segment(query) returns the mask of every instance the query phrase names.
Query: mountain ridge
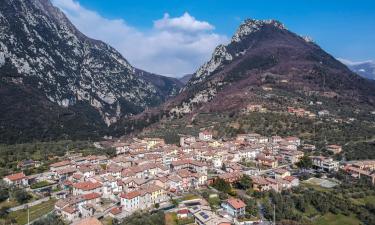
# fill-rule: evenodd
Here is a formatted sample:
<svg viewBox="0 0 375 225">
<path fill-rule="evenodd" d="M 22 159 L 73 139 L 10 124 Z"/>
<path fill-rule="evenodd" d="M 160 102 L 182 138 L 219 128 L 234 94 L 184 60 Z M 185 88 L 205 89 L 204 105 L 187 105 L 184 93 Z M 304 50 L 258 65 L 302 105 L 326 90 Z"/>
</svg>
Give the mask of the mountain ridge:
<svg viewBox="0 0 375 225">
<path fill-rule="evenodd" d="M 274 20 L 258 20 L 248 19 L 243 22 L 233 36 L 231 42 L 227 45 L 219 45 L 214 51 L 210 60 L 201 66 L 178 95 L 157 108 L 144 113 L 145 117 L 160 114 L 176 117 L 180 117 L 189 114 L 219 112 L 241 111 L 249 104 L 263 104 L 272 107 L 286 108 L 286 106 L 270 100 L 269 96 L 283 97 L 277 95 L 281 92 L 287 95 L 299 95 L 308 98 L 326 98 L 332 101 L 345 102 L 349 104 L 367 104 L 373 107 L 375 100 L 375 87 L 374 83 L 362 78 L 351 71 L 344 65 L 322 49 L 309 38 L 298 35 L 288 30 L 281 22 Z M 293 105 L 295 99 L 291 98 L 285 104 Z"/>
<path fill-rule="evenodd" d="M 46 122 L 32 118 L 28 118 L 37 129 L 43 130 L 56 129 L 61 130 L 58 135 L 72 136 L 70 132 L 77 133 L 73 130 L 67 131 L 63 127 L 70 126 L 73 120 L 66 121 L 54 127 L 50 124 L 55 122 L 48 119 L 50 115 L 67 111 L 70 116 L 80 115 L 83 111 L 100 115 L 99 117 L 83 114 L 84 120 L 78 122 L 88 126 L 93 125 L 91 131 L 96 133 L 98 129 L 106 130 L 109 125 L 115 123 L 119 118 L 133 115 L 141 112 L 148 107 L 156 106 L 180 90 L 181 84 L 177 79 L 163 77 L 145 72 L 147 79 L 139 74 L 140 70 L 135 68 L 116 50 L 104 42 L 89 38 L 79 31 L 59 9 L 53 6 L 49 0 L 5 0 L 0 6 L 0 58 L 1 90 L 4 96 L 2 108 L 6 110 L 0 125 L 0 136 L 5 135 L 4 139 L 13 139 L 5 134 L 27 130 L 26 121 L 19 120 L 14 117 L 29 109 L 35 110 L 31 114 L 41 114 L 46 118 Z M 23 101 L 14 94 L 24 95 L 20 92 L 28 92 L 38 96 L 39 102 L 31 101 L 42 109 L 46 105 L 51 105 L 40 112 L 37 107 L 29 107 L 29 101 Z M 12 107 L 9 103 L 18 104 L 18 108 Z M 34 137 L 43 136 L 41 132 Z M 77 109 L 84 106 L 85 109 Z"/>
<path fill-rule="evenodd" d="M 368 79 L 375 80 L 375 62 L 374 62 L 371 60 L 366 61 L 362 62 L 352 62 L 348 60 L 342 59 L 337 59 L 340 61 L 344 64 L 348 66 L 349 69 L 363 77 Z"/>
</svg>

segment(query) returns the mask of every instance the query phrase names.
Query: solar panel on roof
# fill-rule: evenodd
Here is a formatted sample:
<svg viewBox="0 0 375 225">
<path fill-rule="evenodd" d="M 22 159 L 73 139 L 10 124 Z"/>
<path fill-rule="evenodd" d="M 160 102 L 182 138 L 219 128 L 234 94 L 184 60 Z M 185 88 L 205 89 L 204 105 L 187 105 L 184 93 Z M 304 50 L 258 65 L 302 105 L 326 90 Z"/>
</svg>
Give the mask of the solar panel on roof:
<svg viewBox="0 0 375 225">
<path fill-rule="evenodd" d="M 204 219 L 208 219 L 209 217 L 205 212 L 201 212 L 199 213 Z"/>
</svg>

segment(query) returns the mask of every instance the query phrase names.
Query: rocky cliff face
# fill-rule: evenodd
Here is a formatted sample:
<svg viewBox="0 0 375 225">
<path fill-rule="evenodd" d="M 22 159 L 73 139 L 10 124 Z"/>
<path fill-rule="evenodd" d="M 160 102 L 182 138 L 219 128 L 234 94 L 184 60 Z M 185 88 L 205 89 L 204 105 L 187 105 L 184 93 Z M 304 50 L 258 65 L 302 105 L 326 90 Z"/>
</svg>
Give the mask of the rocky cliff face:
<svg viewBox="0 0 375 225">
<path fill-rule="evenodd" d="M 140 112 L 150 106 L 156 106 L 172 95 L 178 92 L 182 84 L 175 79 L 158 76 L 144 72 L 140 74 L 138 70 L 131 66 L 126 59 L 112 47 L 100 41 L 91 39 L 87 37 L 74 27 L 61 11 L 53 6 L 49 0 L 3 0 L 0 5 L 0 69 L 2 100 L 0 104 L 14 104 L 12 105 L 0 105 L 4 112 L 2 117 L 1 128 L 6 129 L 11 126 L 16 130 L 22 131 L 24 122 L 17 119 L 17 123 L 12 125 L 9 121 L 19 113 L 28 112 L 32 114 L 51 115 L 60 111 L 69 111 L 71 115 L 81 115 L 85 118 L 82 122 L 86 124 L 104 124 L 108 126 L 114 123 L 121 117 L 132 115 Z M 35 131 L 41 126 L 48 130 L 51 122 L 47 119 L 43 120 L 43 115 L 40 121 L 34 121 Z M 37 96 L 31 101 L 39 107 L 30 107 L 31 102 L 19 96 L 32 96 Z M 84 112 L 78 108 L 82 106 L 85 108 Z M 64 121 L 60 127 L 67 126 Z M 51 107 L 44 108 L 45 104 Z M 160 79 L 164 82 L 161 86 Z M 31 122 L 35 118 L 29 118 Z M 19 106 L 14 108 L 15 103 Z M 102 120 L 96 123 L 97 119 Z M 86 115 L 89 111 L 91 115 Z"/>
</svg>

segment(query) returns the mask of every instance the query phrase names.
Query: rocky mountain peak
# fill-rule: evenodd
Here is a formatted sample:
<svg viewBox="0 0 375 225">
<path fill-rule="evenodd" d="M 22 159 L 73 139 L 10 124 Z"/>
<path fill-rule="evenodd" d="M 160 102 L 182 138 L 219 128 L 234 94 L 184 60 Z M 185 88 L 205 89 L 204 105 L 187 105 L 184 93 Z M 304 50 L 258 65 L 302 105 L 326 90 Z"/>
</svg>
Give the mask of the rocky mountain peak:
<svg viewBox="0 0 375 225">
<path fill-rule="evenodd" d="M 374 101 L 374 95 L 370 90 L 374 90 L 374 85 L 355 75 L 342 64 L 322 49 L 310 38 L 300 36 L 286 29 L 284 25 L 276 20 L 258 20 L 248 19 L 243 22 L 233 36 L 232 41 L 226 45 L 219 45 L 214 51 L 210 60 L 200 67 L 180 94 L 168 104 L 172 115 L 178 115 L 190 113 L 196 110 L 212 112 L 218 110 L 238 109 L 251 102 L 252 97 L 262 99 L 263 86 L 269 90 L 281 90 L 301 94 L 323 96 L 339 96 L 343 99 L 350 101 L 356 101 L 361 100 L 370 104 Z M 357 93 L 357 97 L 353 97 L 353 93 Z M 256 93 L 248 90 L 258 90 Z"/>
<path fill-rule="evenodd" d="M 279 29 L 286 29 L 284 25 L 280 22 L 276 20 L 262 20 L 250 19 L 246 19 L 239 27 L 236 32 L 233 36 L 231 41 L 234 42 L 239 42 L 245 37 L 255 32 L 259 31 L 262 27 L 267 26 L 273 26 Z"/>
</svg>

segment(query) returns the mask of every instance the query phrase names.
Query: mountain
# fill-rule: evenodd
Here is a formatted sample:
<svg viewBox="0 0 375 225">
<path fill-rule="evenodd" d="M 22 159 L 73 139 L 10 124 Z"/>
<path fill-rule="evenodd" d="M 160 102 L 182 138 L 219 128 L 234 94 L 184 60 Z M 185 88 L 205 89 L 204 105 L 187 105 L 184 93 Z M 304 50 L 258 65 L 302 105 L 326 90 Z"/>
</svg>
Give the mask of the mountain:
<svg viewBox="0 0 375 225">
<path fill-rule="evenodd" d="M 339 59 L 340 61 L 346 65 L 354 72 L 360 75 L 365 78 L 373 80 L 375 80 L 375 63 L 372 61 L 358 62 L 354 62 L 347 60 L 343 59 Z"/>
<path fill-rule="evenodd" d="M 323 98 L 338 102 L 348 102 L 348 104 L 365 104 L 374 106 L 375 100 L 375 87 L 374 83 L 362 78 L 351 71 L 344 65 L 322 49 L 309 38 L 302 37 L 290 31 L 281 23 L 275 20 L 258 20 L 248 19 L 241 24 L 228 45 L 219 45 L 214 51 L 210 60 L 203 65 L 197 70 L 179 95 L 169 100 L 160 110 L 171 115 L 176 116 L 199 112 L 218 112 L 239 111 L 249 104 L 260 103 L 273 107 L 286 108 L 286 105 L 302 99 L 313 98 Z"/>
<path fill-rule="evenodd" d="M 87 37 L 74 27 L 64 14 L 48 0 L 2 0 L 0 7 L 0 115 L 0 140 L 4 142 L 25 141 L 36 139 L 97 137 L 106 133 L 107 126 L 114 123 L 121 117 L 125 117 L 136 114 L 151 106 L 156 106 L 178 92 L 182 84 L 176 79 L 159 76 L 135 68 L 118 52 L 113 48 L 105 43 Z"/>
<path fill-rule="evenodd" d="M 179 90 L 184 87 L 185 83 L 179 79 L 164 76 L 151 73 L 139 69 L 135 69 L 135 75 L 136 75 L 140 78 L 152 84 L 156 88 L 163 98 L 162 97 L 163 101 L 170 97 L 177 95 Z"/>
<path fill-rule="evenodd" d="M 183 84 L 187 84 L 191 78 L 192 78 L 193 74 L 187 74 L 185 75 L 180 78 L 179 77 L 179 81 L 183 83 Z"/>
</svg>

